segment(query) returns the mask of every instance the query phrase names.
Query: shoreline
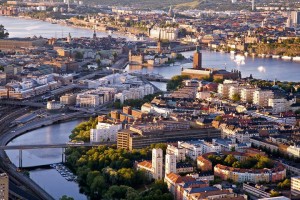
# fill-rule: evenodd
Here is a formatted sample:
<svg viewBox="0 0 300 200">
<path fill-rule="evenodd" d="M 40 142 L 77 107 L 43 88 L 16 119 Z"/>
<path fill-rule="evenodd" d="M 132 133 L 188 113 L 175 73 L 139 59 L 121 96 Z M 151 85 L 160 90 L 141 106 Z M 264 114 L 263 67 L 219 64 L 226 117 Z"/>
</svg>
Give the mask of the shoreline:
<svg viewBox="0 0 300 200">
<path fill-rule="evenodd" d="M 0 15 L 0 17 L 16 19 L 29 20 L 27 21 L 33 20 L 31 21 L 44 22 L 49 24 L 53 24 L 50 21 L 39 19 L 29 17 L 25 16 L 14 16 Z M 112 37 L 117 38 L 123 38 L 127 40 L 132 41 L 134 38 L 129 35 L 128 36 L 125 32 L 117 31 L 113 31 L 112 36 Z M 52 25 L 55 25 L 72 28 L 77 29 L 88 30 L 92 32 L 94 30 L 88 27 L 79 26 L 68 24 L 67 22 L 65 23 L 56 23 Z M 106 36 L 110 35 L 108 31 L 104 31 L 96 30 L 96 34 L 97 33 L 105 34 Z M 46 37 L 44 38 L 51 39 L 47 37 Z M 0 23 L 1 25 L 1 21 Z M 33 37 L 32 35 L 31 37 Z"/>
</svg>

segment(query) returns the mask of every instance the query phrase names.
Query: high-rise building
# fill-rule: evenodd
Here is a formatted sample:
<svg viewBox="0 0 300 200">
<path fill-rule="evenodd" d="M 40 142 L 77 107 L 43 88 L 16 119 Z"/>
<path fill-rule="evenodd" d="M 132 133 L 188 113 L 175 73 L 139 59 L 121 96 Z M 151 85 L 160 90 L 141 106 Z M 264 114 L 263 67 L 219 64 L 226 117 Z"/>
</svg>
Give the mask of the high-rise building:
<svg viewBox="0 0 300 200">
<path fill-rule="evenodd" d="M 160 148 L 157 149 L 153 149 L 152 152 L 152 165 L 153 177 L 155 180 L 160 179 L 164 178 L 163 177 L 163 153 L 162 149 L 158 149 Z"/>
<path fill-rule="evenodd" d="M 194 69 L 202 69 L 202 53 L 200 52 L 200 48 L 198 45 L 196 48 L 196 52 L 194 53 L 193 66 Z"/>
<path fill-rule="evenodd" d="M 291 14 L 291 21 L 293 25 L 299 25 L 300 23 L 300 11 L 292 11 Z"/>
<path fill-rule="evenodd" d="M 8 200 L 9 198 L 9 178 L 7 174 L 6 173 L 2 173 L 1 175 L 0 173 L 0 199 L 3 200 Z"/>
<path fill-rule="evenodd" d="M 300 196 L 300 176 L 296 176 L 298 177 L 292 177 L 291 180 L 291 194 L 294 196 Z"/>
<path fill-rule="evenodd" d="M 255 0 L 252 0 L 252 11 L 256 10 L 255 9 Z"/>
<path fill-rule="evenodd" d="M 174 173 L 176 173 L 176 155 L 174 154 L 166 154 L 165 159 L 165 175 L 166 175 L 173 172 Z"/>
</svg>

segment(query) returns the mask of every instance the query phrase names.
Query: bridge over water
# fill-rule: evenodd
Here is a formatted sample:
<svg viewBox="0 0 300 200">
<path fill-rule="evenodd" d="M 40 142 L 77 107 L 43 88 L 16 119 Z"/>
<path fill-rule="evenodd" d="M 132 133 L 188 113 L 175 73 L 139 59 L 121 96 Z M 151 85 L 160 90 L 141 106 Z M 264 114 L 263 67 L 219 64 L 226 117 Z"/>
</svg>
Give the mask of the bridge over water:
<svg viewBox="0 0 300 200">
<path fill-rule="evenodd" d="M 107 141 L 109 142 L 90 143 L 85 143 L 79 144 L 81 143 L 72 143 L 54 144 L 42 144 L 24 145 L 14 145 L 4 146 L 0 146 L 0 150 L 19 150 L 19 168 L 23 168 L 23 155 L 22 157 L 23 150 L 36 149 L 44 149 L 57 148 L 61 148 L 62 150 L 62 163 L 65 162 L 65 149 L 71 147 L 75 147 L 73 148 L 80 147 L 96 147 L 100 145 L 112 145 L 117 143 L 115 142 Z M 36 166 L 34 167 L 38 167 L 40 166 Z"/>
</svg>

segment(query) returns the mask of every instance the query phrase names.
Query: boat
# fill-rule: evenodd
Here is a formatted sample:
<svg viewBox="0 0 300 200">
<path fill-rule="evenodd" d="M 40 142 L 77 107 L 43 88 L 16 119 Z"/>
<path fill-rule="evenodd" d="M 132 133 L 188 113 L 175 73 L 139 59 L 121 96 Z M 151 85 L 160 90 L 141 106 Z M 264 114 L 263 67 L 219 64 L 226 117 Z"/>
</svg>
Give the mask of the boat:
<svg viewBox="0 0 300 200">
<path fill-rule="evenodd" d="M 231 49 L 230 54 L 235 54 L 236 52 L 232 50 Z"/>
<path fill-rule="evenodd" d="M 296 56 L 291 59 L 294 61 L 300 61 L 300 56 Z"/>
<path fill-rule="evenodd" d="M 290 56 L 282 56 L 282 59 L 285 60 L 292 60 L 292 57 Z"/>
<path fill-rule="evenodd" d="M 246 52 L 243 54 L 247 57 L 249 53 L 247 52 Z"/>
<path fill-rule="evenodd" d="M 272 55 L 272 58 L 278 59 L 282 57 L 279 55 Z"/>
<path fill-rule="evenodd" d="M 265 58 L 271 58 L 273 56 L 271 54 L 267 54 L 266 53 Z"/>
</svg>

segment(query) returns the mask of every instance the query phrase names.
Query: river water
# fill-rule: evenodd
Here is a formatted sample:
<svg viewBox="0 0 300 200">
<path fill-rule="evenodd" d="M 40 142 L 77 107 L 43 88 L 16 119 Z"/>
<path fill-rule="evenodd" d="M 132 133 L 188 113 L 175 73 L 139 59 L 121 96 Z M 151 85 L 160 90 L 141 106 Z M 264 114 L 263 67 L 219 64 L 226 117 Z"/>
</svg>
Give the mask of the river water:
<svg viewBox="0 0 300 200">
<path fill-rule="evenodd" d="M 30 178 L 34 180 L 37 183 L 46 191 L 56 199 L 58 199 L 64 195 L 70 196 L 77 200 L 85 200 L 87 199 L 85 195 L 79 193 L 79 187 L 77 183 L 68 181 L 63 177 L 54 169 L 39 169 L 30 171 Z M 31 131 L 12 140 L 8 145 L 19 145 L 42 144 L 60 144 L 69 141 L 69 136 L 71 131 L 74 127 L 82 121 L 80 120 L 71 121 L 59 124 L 56 124 Z M 62 149 L 38 149 L 36 150 L 23 150 L 22 156 L 23 160 L 23 167 L 34 166 L 61 162 Z M 10 160 L 17 166 L 19 165 L 19 150 L 7 150 L 6 152 Z"/>
<path fill-rule="evenodd" d="M 47 38 L 56 37 L 60 38 L 65 37 L 70 33 L 72 37 L 92 37 L 94 30 L 90 29 L 75 27 L 68 26 L 59 24 L 52 24 L 48 22 L 37 20 L 12 17 L 0 16 L 0 24 L 4 25 L 5 29 L 10 33 L 9 38 L 18 37 L 30 37 L 37 36 L 37 37 L 41 36 Z M 107 37 L 109 33 L 97 31 L 97 37 Z M 117 33 L 113 33 L 111 37 L 120 37 L 130 39 L 123 35 Z"/>
</svg>

